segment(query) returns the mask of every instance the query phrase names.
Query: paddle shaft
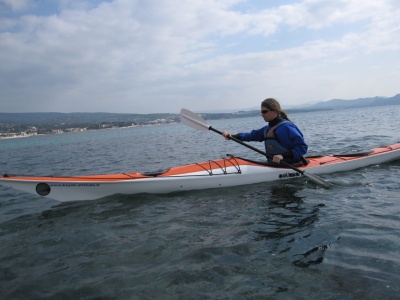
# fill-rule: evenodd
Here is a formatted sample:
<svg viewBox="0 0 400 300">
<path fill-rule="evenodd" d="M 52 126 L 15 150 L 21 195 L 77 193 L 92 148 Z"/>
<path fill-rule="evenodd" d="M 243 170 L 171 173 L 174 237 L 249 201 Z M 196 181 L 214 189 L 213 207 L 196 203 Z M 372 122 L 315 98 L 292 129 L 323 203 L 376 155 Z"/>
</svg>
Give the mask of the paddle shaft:
<svg viewBox="0 0 400 300">
<path fill-rule="evenodd" d="M 234 141 L 246 147 L 263 155 L 267 157 L 272 159 L 273 157 L 273 156 L 250 145 L 246 143 L 245 143 L 238 139 L 234 137 L 230 136 L 229 138 Z M 281 160 L 280 163 L 281 164 L 287 167 L 292 169 L 297 172 L 298 172 L 303 175 L 305 175 L 303 170 L 301 170 L 293 166 L 292 165 Z M 220 131 L 216 129 L 211 126 L 210 125 L 208 129 L 217 133 L 221 135 L 223 135 L 224 134 Z"/>
</svg>

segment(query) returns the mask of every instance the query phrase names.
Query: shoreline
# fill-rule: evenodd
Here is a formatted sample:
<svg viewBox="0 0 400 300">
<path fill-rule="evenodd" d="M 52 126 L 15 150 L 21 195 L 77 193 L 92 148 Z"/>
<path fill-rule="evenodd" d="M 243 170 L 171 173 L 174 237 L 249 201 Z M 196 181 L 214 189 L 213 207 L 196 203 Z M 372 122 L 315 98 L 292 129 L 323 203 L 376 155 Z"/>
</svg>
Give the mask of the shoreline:
<svg viewBox="0 0 400 300">
<path fill-rule="evenodd" d="M 23 138 L 27 138 L 35 136 L 56 135 L 62 134 L 73 133 L 91 131 L 107 130 L 120 129 L 132 128 L 143 127 L 153 126 L 168 125 L 173 125 L 178 124 L 175 122 L 171 122 L 173 123 L 167 123 L 147 124 L 135 125 L 119 127 L 108 127 L 96 129 L 77 128 L 73 128 L 76 130 L 60 131 L 50 133 L 38 134 L 37 133 L 29 134 L 24 133 L 24 134 L 9 136 L 1 136 L 0 134 L 0 141 L 3 140 L 16 139 Z"/>
</svg>

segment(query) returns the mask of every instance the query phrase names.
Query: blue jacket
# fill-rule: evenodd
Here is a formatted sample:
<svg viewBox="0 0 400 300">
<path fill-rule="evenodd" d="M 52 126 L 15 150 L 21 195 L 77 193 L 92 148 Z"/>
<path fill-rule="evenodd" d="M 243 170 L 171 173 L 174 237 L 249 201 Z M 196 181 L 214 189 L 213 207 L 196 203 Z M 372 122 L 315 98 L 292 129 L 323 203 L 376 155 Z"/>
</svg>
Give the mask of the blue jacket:
<svg viewBox="0 0 400 300">
<path fill-rule="evenodd" d="M 287 149 L 293 153 L 293 160 L 296 161 L 300 159 L 300 157 L 305 155 L 307 151 L 308 147 L 305 142 L 302 133 L 294 123 L 290 122 L 285 122 L 279 126 L 275 130 L 275 136 L 277 140 L 283 147 Z M 242 141 L 256 141 L 263 142 L 265 139 L 265 132 L 269 131 L 270 127 L 267 125 L 259 129 L 246 133 L 238 133 Z"/>
</svg>

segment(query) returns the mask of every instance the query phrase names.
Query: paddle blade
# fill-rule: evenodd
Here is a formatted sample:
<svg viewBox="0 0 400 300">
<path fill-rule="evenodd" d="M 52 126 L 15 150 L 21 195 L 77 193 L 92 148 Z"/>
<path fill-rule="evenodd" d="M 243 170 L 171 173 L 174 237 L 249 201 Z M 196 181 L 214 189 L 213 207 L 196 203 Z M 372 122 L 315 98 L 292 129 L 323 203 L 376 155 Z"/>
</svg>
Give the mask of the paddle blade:
<svg viewBox="0 0 400 300">
<path fill-rule="evenodd" d="M 182 108 L 180 114 L 180 118 L 182 123 L 191 127 L 195 129 L 202 130 L 209 130 L 210 126 L 203 118 L 196 114 L 186 109 Z"/>
<path fill-rule="evenodd" d="M 329 188 L 333 186 L 331 183 L 317 176 L 317 175 L 306 172 L 303 172 L 303 175 L 307 177 L 315 182 L 320 184 L 326 188 Z"/>
</svg>

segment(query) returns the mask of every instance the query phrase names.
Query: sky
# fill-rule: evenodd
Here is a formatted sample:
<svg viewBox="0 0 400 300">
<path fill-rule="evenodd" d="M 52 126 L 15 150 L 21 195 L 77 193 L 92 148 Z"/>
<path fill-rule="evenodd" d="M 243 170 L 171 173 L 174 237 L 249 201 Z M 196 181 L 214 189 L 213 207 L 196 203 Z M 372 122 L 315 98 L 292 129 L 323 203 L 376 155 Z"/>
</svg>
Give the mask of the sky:
<svg viewBox="0 0 400 300">
<path fill-rule="evenodd" d="M 105 112 L 128 113 L 179 113 L 181 108 L 197 111 L 229 111 L 257 107 L 263 99 L 273 97 L 279 100 L 283 108 L 336 99 L 352 99 L 377 96 L 390 97 L 400 93 L 400 0 L 252 0 L 108 0 L 0 0 L 0 112 Z"/>
</svg>

